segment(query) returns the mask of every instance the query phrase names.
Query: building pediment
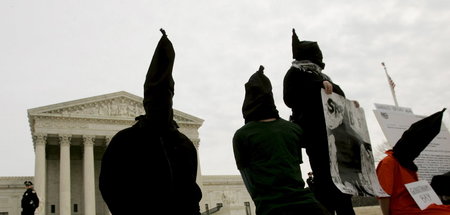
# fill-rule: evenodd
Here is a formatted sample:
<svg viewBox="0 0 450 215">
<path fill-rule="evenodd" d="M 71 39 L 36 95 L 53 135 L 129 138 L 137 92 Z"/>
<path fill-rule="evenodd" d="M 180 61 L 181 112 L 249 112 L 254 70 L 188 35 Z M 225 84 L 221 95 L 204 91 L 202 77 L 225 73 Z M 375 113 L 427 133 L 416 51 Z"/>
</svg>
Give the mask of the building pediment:
<svg viewBox="0 0 450 215">
<path fill-rule="evenodd" d="M 133 120 L 137 116 L 145 114 L 142 104 L 143 98 L 124 91 L 92 97 L 71 101 L 30 109 L 28 111 L 29 118 L 38 117 L 53 117 L 76 118 L 98 119 L 99 120 L 103 119 L 116 120 Z M 179 123 L 197 124 L 201 125 L 204 121 L 201 119 L 177 110 L 174 110 L 174 119 Z"/>
</svg>

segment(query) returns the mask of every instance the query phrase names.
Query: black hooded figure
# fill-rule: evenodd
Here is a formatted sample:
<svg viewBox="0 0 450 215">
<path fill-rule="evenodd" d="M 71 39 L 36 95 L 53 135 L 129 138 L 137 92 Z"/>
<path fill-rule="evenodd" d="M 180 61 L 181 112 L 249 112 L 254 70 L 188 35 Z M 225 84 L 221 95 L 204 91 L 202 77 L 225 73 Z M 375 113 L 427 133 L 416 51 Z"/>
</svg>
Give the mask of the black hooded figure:
<svg viewBox="0 0 450 215">
<path fill-rule="evenodd" d="M 418 170 L 417 166 L 413 162 L 435 137 L 440 131 L 443 113 L 446 109 L 444 108 L 443 110 L 435 113 L 427 117 L 412 124 L 402 135 L 393 148 L 393 155 L 402 166 L 410 170 L 414 171 Z"/>
<path fill-rule="evenodd" d="M 201 198 L 201 191 L 196 183 L 197 167 L 197 153 L 194 145 L 187 137 L 178 131 L 176 123 L 173 119 L 172 98 L 174 94 L 174 82 L 172 76 L 172 71 L 175 55 L 173 47 L 164 30 L 160 29 L 163 34 L 157 46 L 149 68 L 144 86 L 144 98 L 143 103 L 146 114 L 136 118 L 136 124 L 117 133 L 111 140 L 102 159 L 101 170 L 99 180 L 99 187 L 104 200 L 113 215 L 144 214 L 200 214 L 199 207 L 199 202 Z"/>
<path fill-rule="evenodd" d="M 311 167 L 314 173 L 315 185 L 314 193 L 316 197 L 332 214 L 336 211 L 337 215 L 350 215 L 354 214 L 350 195 L 344 194 L 335 186 L 331 178 L 330 169 L 330 161 L 326 127 L 321 96 L 321 89 L 332 89 L 333 92 L 345 97 L 344 93 L 338 85 L 332 82 L 330 78 L 321 71 L 325 68 L 322 53 L 317 42 L 307 41 L 300 41 L 294 29 L 293 28 L 292 43 L 292 51 L 294 60 L 291 67 L 287 72 L 284 78 L 283 93 L 283 98 L 285 103 L 292 111 L 291 121 L 297 124 L 304 130 L 305 144 L 304 146 L 308 155 Z"/>
<path fill-rule="evenodd" d="M 274 100 L 272 91 L 272 87 L 269 79 L 263 74 L 264 67 L 260 66 L 258 71 L 250 77 L 249 81 L 245 85 L 245 89 L 246 91 L 244 101 L 242 108 L 242 113 L 246 123 L 259 120 L 273 118 L 279 118 L 278 111 L 276 108 Z"/>
</svg>

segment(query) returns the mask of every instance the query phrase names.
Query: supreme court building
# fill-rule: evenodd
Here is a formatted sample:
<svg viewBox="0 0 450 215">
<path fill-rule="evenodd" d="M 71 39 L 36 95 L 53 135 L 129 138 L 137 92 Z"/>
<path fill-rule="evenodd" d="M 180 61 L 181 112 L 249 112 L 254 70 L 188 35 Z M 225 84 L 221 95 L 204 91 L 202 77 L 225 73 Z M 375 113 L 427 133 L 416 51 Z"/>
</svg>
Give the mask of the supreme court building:
<svg viewBox="0 0 450 215">
<path fill-rule="evenodd" d="M 23 185 L 24 179 L 33 181 L 35 189 L 41 201 L 40 206 L 36 214 L 43 215 L 108 215 L 109 211 L 101 196 L 98 186 L 98 180 L 103 153 L 112 137 L 119 131 L 134 124 L 134 118 L 145 113 L 141 97 L 123 91 L 97 96 L 35 108 L 28 110 L 28 116 L 35 153 L 35 177 L 0 177 L 0 215 L 20 215 L 20 198 L 25 189 Z M 197 176 L 203 195 L 201 203 L 201 213 L 210 210 L 209 214 L 254 214 L 254 205 L 239 175 L 217 176 L 202 176 L 199 164 Z M 179 130 L 189 138 L 198 150 L 200 141 L 198 131 L 204 120 L 174 109 L 174 118 L 180 127 Z M 132 189 L 139 189 L 138 187 L 126 184 Z"/>
</svg>

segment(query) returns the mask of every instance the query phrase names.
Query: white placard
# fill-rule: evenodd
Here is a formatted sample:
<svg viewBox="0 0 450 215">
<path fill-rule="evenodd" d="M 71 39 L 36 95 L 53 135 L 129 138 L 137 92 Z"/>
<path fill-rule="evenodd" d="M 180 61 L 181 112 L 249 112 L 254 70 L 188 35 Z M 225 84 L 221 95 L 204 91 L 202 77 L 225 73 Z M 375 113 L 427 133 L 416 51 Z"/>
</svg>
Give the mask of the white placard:
<svg viewBox="0 0 450 215">
<path fill-rule="evenodd" d="M 450 134 L 444 124 L 442 124 L 440 132 L 422 152 L 419 157 L 415 159 L 414 163 L 418 166 L 418 173 L 419 179 L 431 182 L 432 177 L 435 175 L 440 175 L 450 171 Z M 404 132 L 415 122 L 426 117 L 412 114 L 406 114 L 402 111 L 391 111 L 384 109 L 378 110 L 378 109 L 373 112 L 389 144 L 392 146 L 399 140 Z"/>
<path fill-rule="evenodd" d="M 395 106 L 390 105 L 382 104 L 375 103 L 374 106 L 375 104 L 376 109 L 382 111 L 386 111 L 400 113 L 409 114 L 413 114 L 412 110 L 411 108 Z"/>
<path fill-rule="evenodd" d="M 408 191 L 421 210 L 422 210 L 426 209 L 429 205 L 433 204 L 442 205 L 441 201 L 437 195 L 428 182 L 424 180 L 420 180 L 420 181 L 410 183 L 405 185 Z"/>
<path fill-rule="evenodd" d="M 333 182 L 343 193 L 362 196 L 374 196 L 385 197 L 390 196 L 384 192 L 379 183 L 375 170 L 374 160 L 369 135 L 365 118 L 364 109 L 356 107 L 353 101 L 348 100 L 341 96 L 335 93 L 328 95 L 322 89 L 322 99 L 327 132 L 330 161 L 330 170 Z"/>
</svg>

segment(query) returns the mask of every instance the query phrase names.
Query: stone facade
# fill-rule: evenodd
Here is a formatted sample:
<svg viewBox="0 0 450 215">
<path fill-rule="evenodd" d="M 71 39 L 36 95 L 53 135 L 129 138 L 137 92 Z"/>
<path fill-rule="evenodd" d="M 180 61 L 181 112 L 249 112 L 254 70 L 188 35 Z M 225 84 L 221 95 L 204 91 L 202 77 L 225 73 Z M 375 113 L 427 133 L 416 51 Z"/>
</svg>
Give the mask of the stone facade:
<svg viewBox="0 0 450 215">
<path fill-rule="evenodd" d="M 114 93 L 30 109 L 28 111 L 28 115 L 35 152 L 35 177 L 6 177 L 0 178 L 0 215 L 5 212 L 9 215 L 20 215 L 20 200 L 24 190 L 23 181 L 32 180 L 41 201 L 41 206 L 36 214 L 45 215 L 59 214 L 64 215 L 105 215 L 110 214 L 102 198 L 98 188 L 98 179 L 102 156 L 111 138 L 120 130 L 130 126 L 135 122 L 134 117 L 145 113 L 142 104 L 142 98 L 123 91 Z M 254 206 L 240 176 L 202 176 L 199 165 L 198 182 L 203 192 L 203 199 L 201 203 L 202 212 L 208 208 L 213 209 L 219 204 L 219 209 L 215 214 L 219 215 L 232 214 L 254 214 Z M 180 131 L 192 140 L 198 150 L 200 140 L 198 130 L 202 124 L 203 120 L 174 109 L 174 118 L 180 127 Z"/>
<path fill-rule="evenodd" d="M 246 189 L 242 179 L 240 175 L 211 175 L 209 176 L 202 176 L 203 184 L 202 190 L 203 196 L 201 203 L 202 212 L 206 211 L 205 204 L 209 204 L 208 205 L 210 209 L 214 207 L 219 203 L 224 206 L 215 214 L 218 215 L 247 215 L 251 214 L 255 215 L 255 207 L 253 202 L 249 194 Z"/>
</svg>

